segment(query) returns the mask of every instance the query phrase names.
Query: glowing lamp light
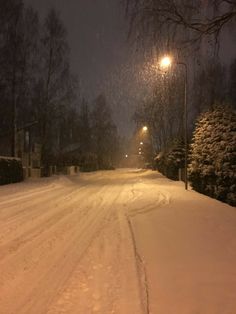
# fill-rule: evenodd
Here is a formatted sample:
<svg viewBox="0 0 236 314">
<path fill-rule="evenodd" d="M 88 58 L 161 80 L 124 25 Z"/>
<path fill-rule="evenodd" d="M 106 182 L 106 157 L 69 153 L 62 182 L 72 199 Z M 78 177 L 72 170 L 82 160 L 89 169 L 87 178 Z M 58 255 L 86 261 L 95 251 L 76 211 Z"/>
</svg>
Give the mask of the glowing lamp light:
<svg viewBox="0 0 236 314">
<path fill-rule="evenodd" d="M 142 130 L 145 132 L 149 129 L 148 128 L 147 126 L 144 126 Z"/>
<path fill-rule="evenodd" d="M 170 57 L 168 56 L 166 56 L 162 58 L 160 62 L 160 66 L 162 69 L 166 69 L 170 67 L 172 63 L 172 61 Z"/>
<path fill-rule="evenodd" d="M 125 158 L 128 158 L 128 155 L 126 153 Z"/>
</svg>

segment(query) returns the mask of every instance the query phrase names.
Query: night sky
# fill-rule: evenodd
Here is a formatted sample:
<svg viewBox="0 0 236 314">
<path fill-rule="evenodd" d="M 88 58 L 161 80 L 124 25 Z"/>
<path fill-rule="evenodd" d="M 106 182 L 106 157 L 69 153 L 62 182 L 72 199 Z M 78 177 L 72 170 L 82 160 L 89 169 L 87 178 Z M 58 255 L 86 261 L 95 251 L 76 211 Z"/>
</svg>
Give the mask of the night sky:
<svg viewBox="0 0 236 314">
<path fill-rule="evenodd" d="M 138 98 L 137 92 L 137 86 L 138 82 L 134 82 L 135 78 L 134 73 L 137 66 L 137 59 L 135 60 L 133 49 L 127 39 L 128 23 L 125 17 L 124 9 L 118 0 L 113 1 L 108 0 L 30 0 L 25 0 L 25 3 L 30 5 L 37 9 L 42 19 L 45 16 L 50 8 L 53 7 L 60 12 L 60 16 L 68 32 L 68 37 L 71 53 L 71 60 L 72 70 L 78 77 L 82 95 L 91 102 L 98 94 L 102 92 L 106 95 L 107 99 L 113 110 L 115 120 L 122 135 L 131 134 L 133 129 L 132 114 Z"/>
<path fill-rule="evenodd" d="M 121 4 L 121 0 L 25 0 L 25 3 L 31 5 L 38 10 L 41 18 L 44 18 L 50 8 L 53 7 L 60 12 L 60 16 L 68 32 L 68 38 L 71 51 L 71 58 L 72 72 L 78 75 L 81 94 L 91 102 L 101 92 L 105 94 L 109 103 L 113 110 L 114 119 L 121 135 L 131 135 L 134 125 L 132 121 L 132 116 L 135 107 L 142 97 L 145 92 L 145 85 L 149 84 L 144 76 L 143 58 L 134 53 L 134 47 L 127 41 L 128 26 L 128 22 L 125 18 L 124 9 Z M 221 40 L 222 42 L 220 53 L 221 59 L 225 64 L 229 64 L 236 55 L 236 42 L 229 34 L 229 28 L 226 28 Z"/>
</svg>

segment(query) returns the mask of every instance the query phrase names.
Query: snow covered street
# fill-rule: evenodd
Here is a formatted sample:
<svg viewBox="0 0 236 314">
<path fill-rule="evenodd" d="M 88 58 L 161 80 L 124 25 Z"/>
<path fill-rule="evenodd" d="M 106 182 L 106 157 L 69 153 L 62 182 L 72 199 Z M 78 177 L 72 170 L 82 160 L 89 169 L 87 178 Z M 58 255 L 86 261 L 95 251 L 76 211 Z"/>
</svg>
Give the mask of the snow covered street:
<svg viewBox="0 0 236 314">
<path fill-rule="evenodd" d="M 0 314 L 90 314 L 94 313 L 107 314 L 236 314 L 236 210 L 232 207 L 192 191 L 185 191 L 183 183 L 170 181 L 156 172 L 130 169 L 83 174 L 66 178 L 62 176 L 37 180 L 29 180 L 24 183 L 0 187 Z"/>
</svg>

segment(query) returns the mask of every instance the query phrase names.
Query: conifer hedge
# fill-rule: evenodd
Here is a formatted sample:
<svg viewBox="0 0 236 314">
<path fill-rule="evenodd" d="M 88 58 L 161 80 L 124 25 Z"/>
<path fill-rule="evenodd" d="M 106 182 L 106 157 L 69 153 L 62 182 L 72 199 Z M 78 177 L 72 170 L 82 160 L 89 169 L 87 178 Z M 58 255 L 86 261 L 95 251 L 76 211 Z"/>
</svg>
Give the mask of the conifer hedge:
<svg viewBox="0 0 236 314">
<path fill-rule="evenodd" d="M 234 110 L 224 106 L 219 106 L 212 110 L 201 115 L 197 122 L 193 137 L 190 156 L 191 162 L 189 166 L 189 178 L 194 189 L 199 192 L 228 203 L 229 204 L 235 206 L 236 204 L 236 114 Z"/>
<path fill-rule="evenodd" d="M 23 169 L 22 164 L 20 159 L 8 157 L 1 157 L 0 155 L 0 185 L 8 184 L 13 183 L 19 182 L 23 180 Z"/>
<path fill-rule="evenodd" d="M 176 141 L 178 142 L 173 143 L 172 147 L 171 147 L 166 151 L 159 154 L 156 158 L 156 169 L 168 178 L 174 180 L 178 180 L 179 178 L 179 169 L 184 168 L 184 156 L 185 152 L 183 142 L 182 142 Z"/>
</svg>

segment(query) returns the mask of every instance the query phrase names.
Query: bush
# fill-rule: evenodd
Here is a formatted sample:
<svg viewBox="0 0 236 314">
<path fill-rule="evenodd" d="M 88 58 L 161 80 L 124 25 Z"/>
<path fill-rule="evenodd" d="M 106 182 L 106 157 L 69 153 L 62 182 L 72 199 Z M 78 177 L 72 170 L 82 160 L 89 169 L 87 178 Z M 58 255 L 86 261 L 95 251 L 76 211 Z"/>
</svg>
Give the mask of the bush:
<svg viewBox="0 0 236 314">
<path fill-rule="evenodd" d="M 23 181 L 23 169 L 22 164 L 20 159 L 7 157 L 0 157 L 0 185 L 8 184 Z"/>
<path fill-rule="evenodd" d="M 232 109 L 221 106 L 218 107 L 201 115 L 197 122 L 193 137 L 193 141 L 191 147 L 191 162 L 189 168 L 189 178 L 194 189 L 199 192 L 228 203 L 235 206 L 236 204 L 236 114 Z"/>
<path fill-rule="evenodd" d="M 169 178 L 173 180 L 178 180 L 178 177 L 179 169 L 184 167 L 184 150 L 182 142 L 177 141 L 177 142 L 173 144 L 171 148 L 167 151 L 165 152 L 161 152 L 156 158 L 156 168 L 164 175 Z"/>
</svg>

